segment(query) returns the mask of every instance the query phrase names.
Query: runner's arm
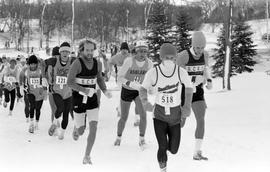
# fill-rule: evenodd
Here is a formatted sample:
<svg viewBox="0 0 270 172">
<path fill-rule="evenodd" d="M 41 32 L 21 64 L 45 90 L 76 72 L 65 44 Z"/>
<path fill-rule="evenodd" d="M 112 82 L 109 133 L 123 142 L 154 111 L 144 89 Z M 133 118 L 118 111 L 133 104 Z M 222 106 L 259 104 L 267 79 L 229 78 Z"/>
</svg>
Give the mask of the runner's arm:
<svg viewBox="0 0 270 172">
<path fill-rule="evenodd" d="M 104 78 L 102 76 L 102 65 L 100 61 L 97 61 L 98 65 L 98 70 L 97 79 L 97 83 L 99 86 L 99 87 L 102 91 L 104 94 L 107 90 L 106 85 L 104 81 Z"/>
<path fill-rule="evenodd" d="M 125 76 L 129 69 L 132 65 L 132 58 L 129 58 L 125 60 L 124 63 L 119 71 L 118 76 L 118 82 L 120 85 L 125 84 L 126 84 L 128 80 L 125 78 Z M 128 81 L 131 82 L 133 81 Z"/>
</svg>

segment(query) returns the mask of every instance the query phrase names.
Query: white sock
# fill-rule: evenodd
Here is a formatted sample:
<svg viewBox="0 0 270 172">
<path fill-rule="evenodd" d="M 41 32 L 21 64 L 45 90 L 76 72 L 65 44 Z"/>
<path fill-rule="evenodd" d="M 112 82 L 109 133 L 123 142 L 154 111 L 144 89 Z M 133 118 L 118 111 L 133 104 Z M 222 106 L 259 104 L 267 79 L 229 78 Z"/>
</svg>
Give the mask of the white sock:
<svg viewBox="0 0 270 172">
<path fill-rule="evenodd" d="M 201 150 L 203 139 L 195 139 L 195 147 L 194 154 L 195 154 L 199 151 Z"/>
<path fill-rule="evenodd" d="M 121 140 L 121 136 L 117 136 L 117 139 Z"/>
<path fill-rule="evenodd" d="M 61 127 L 61 133 L 60 134 L 64 135 L 65 133 L 65 129 L 62 129 Z"/>
<path fill-rule="evenodd" d="M 30 125 L 34 125 L 34 119 L 32 118 L 30 118 Z"/>
<path fill-rule="evenodd" d="M 140 136 L 139 138 L 140 142 L 142 140 L 144 140 L 144 136 Z"/>
<path fill-rule="evenodd" d="M 53 124 L 57 125 L 59 122 L 59 120 L 55 118 L 54 117 Z"/>
</svg>

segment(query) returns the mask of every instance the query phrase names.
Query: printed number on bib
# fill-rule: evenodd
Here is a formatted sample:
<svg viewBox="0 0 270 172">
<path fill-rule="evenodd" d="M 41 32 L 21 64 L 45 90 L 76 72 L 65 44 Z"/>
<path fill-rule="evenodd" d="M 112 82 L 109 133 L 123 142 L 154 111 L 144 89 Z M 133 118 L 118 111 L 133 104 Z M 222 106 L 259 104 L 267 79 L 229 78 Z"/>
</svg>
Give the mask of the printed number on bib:
<svg viewBox="0 0 270 172">
<path fill-rule="evenodd" d="M 30 78 L 30 85 L 32 85 L 35 89 L 39 84 L 40 86 L 40 78 Z"/>
<path fill-rule="evenodd" d="M 165 105 L 169 105 L 174 103 L 174 98 L 172 94 L 163 94 L 161 98 L 161 103 Z"/>
<path fill-rule="evenodd" d="M 67 77 L 61 76 L 56 76 L 56 84 L 59 84 L 60 85 L 60 89 L 63 89 L 63 86 L 67 84 Z"/>
<path fill-rule="evenodd" d="M 135 76 L 134 81 L 137 82 L 142 83 L 142 78 L 138 76 Z"/>
<path fill-rule="evenodd" d="M 174 105 L 176 98 L 174 94 L 163 93 L 165 94 L 162 94 L 161 99 L 160 101 L 162 106 L 164 106 L 165 110 L 165 115 L 170 115 L 170 107 L 174 107 L 172 106 Z"/>
<path fill-rule="evenodd" d="M 60 76 L 56 76 L 56 84 L 58 84 L 62 85 L 67 84 L 67 77 Z"/>
<path fill-rule="evenodd" d="M 196 65 L 194 66 L 187 66 L 186 68 L 188 72 L 195 72 L 200 73 L 204 71 L 205 67 L 205 65 Z"/>
</svg>

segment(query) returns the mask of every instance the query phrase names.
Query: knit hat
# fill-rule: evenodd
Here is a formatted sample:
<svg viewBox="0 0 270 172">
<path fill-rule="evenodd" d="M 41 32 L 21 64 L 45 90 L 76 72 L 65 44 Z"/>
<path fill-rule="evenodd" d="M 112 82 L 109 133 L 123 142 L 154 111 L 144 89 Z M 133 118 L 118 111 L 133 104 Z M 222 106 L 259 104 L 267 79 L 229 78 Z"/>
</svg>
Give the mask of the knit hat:
<svg viewBox="0 0 270 172">
<path fill-rule="evenodd" d="M 123 50 L 124 49 L 129 51 L 129 47 L 127 43 L 128 42 L 123 42 L 121 45 L 120 50 Z"/>
<path fill-rule="evenodd" d="M 16 58 L 12 57 L 9 62 L 11 63 L 12 62 L 18 63 L 17 62 Z"/>
<path fill-rule="evenodd" d="M 67 51 L 71 52 L 70 44 L 68 42 L 64 42 L 60 45 L 59 52 L 63 51 Z"/>
<path fill-rule="evenodd" d="M 59 46 L 55 46 L 52 50 L 52 56 L 60 55 L 59 50 Z"/>
<path fill-rule="evenodd" d="M 163 58 L 167 55 L 169 55 L 176 56 L 177 52 L 176 47 L 169 43 L 164 43 L 160 48 L 160 56 L 161 60 Z"/>
<path fill-rule="evenodd" d="M 135 49 L 140 47 L 144 47 L 148 49 L 148 43 L 147 45 L 146 41 L 140 40 L 136 42 Z"/>
<path fill-rule="evenodd" d="M 192 36 L 192 47 L 205 47 L 206 45 L 206 39 L 203 33 L 204 32 L 199 31 L 195 31 Z"/>
<path fill-rule="evenodd" d="M 28 63 L 29 65 L 35 63 L 33 64 L 38 64 L 38 60 L 36 56 L 35 55 L 31 55 L 28 59 Z"/>
</svg>

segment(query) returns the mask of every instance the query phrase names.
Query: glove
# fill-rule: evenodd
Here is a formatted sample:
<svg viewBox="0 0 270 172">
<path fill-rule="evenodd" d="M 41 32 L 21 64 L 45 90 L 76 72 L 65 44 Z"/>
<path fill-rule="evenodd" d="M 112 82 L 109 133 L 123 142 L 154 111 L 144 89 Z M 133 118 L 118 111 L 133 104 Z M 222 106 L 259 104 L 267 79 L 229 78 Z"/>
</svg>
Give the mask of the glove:
<svg viewBox="0 0 270 172">
<path fill-rule="evenodd" d="M 138 82 L 133 82 L 135 81 L 131 82 L 130 81 L 129 87 L 134 88 L 132 89 L 139 90 L 141 88 L 141 84 Z"/>
<path fill-rule="evenodd" d="M 112 95 L 110 91 L 105 91 L 104 94 L 106 97 L 110 99 L 111 97 L 112 99 Z"/>
<path fill-rule="evenodd" d="M 146 101 L 144 103 L 143 101 L 143 106 L 146 112 L 147 111 L 152 112 L 154 107 L 150 102 Z"/>
<path fill-rule="evenodd" d="M 185 117 L 181 117 L 181 121 L 180 124 L 181 128 L 183 128 L 185 124 L 186 120 L 186 118 Z"/>
<path fill-rule="evenodd" d="M 207 79 L 207 82 L 206 87 L 208 90 L 212 89 L 213 86 L 212 81 L 211 79 Z"/>
<path fill-rule="evenodd" d="M 182 118 L 186 118 L 186 117 L 190 116 L 191 112 L 191 108 L 189 108 L 185 106 L 181 107 Z"/>
</svg>

